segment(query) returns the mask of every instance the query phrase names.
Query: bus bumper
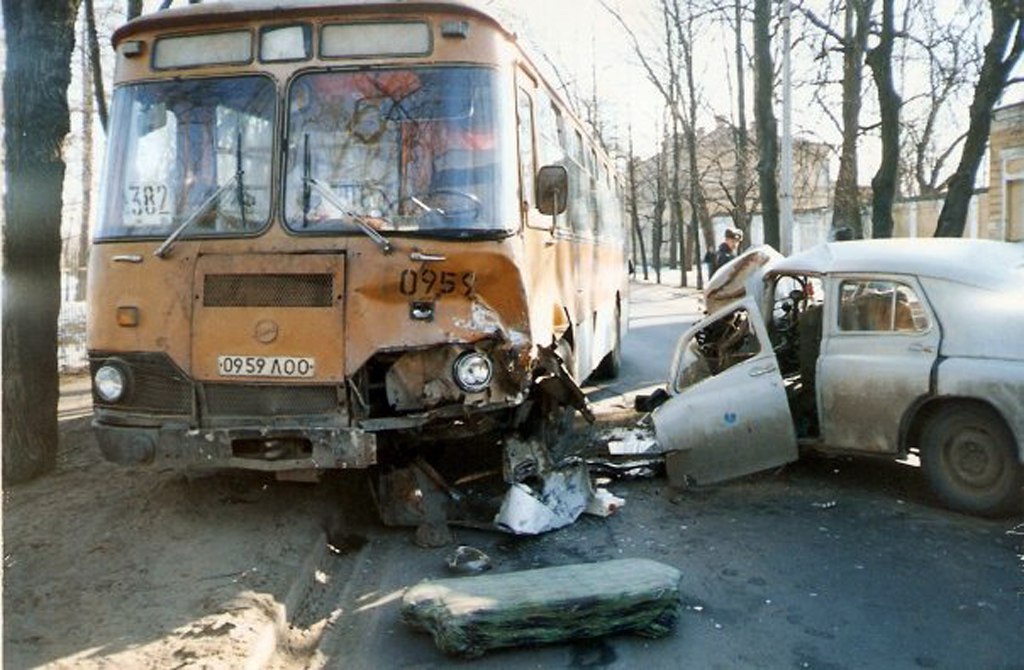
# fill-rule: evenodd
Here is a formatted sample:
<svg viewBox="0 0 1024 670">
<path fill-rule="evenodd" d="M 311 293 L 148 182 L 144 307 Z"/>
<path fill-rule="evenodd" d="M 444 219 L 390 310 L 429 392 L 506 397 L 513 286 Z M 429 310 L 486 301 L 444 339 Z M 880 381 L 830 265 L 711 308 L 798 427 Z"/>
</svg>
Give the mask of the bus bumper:
<svg viewBox="0 0 1024 670">
<path fill-rule="evenodd" d="M 268 432 L 262 429 L 218 429 L 196 430 L 182 424 L 167 424 L 157 427 L 119 426 L 94 420 L 92 425 L 102 453 L 108 461 L 124 465 L 152 464 L 236 468 L 274 472 L 279 471 L 314 469 L 365 468 L 376 463 L 377 452 L 376 435 L 359 429 L 339 428 L 308 428 Z"/>
</svg>

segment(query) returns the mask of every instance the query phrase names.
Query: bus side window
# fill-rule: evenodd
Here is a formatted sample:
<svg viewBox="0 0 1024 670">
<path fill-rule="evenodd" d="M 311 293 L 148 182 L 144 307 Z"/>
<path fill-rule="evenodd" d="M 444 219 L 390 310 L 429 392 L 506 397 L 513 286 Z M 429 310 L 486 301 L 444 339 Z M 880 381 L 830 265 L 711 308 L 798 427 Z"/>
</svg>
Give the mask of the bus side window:
<svg viewBox="0 0 1024 670">
<path fill-rule="evenodd" d="M 570 216 L 574 232 L 581 235 L 590 235 L 593 231 L 593 224 L 590 192 L 591 188 L 590 179 L 585 167 L 586 155 L 583 143 L 582 133 L 575 129 L 569 136 L 572 143 L 570 154 L 572 158 L 569 163 Z"/>
<path fill-rule="evenodd" d="M 559 109 L 544 90 L 540 88 L 537 92 L 535 110 L 535 130 L 537 141 L 537 151 L 536 162 L 538 166 L 553 165 L 568 166 L 560 137 L 564 134 L 564 123 Z M 568 216 L 558 216 L 556 225 L 563 230 L 568 228 Z"/>
<path fill-rule="evenodd" d="M 520 88 L 517 92 L 517 115 L 519 146 L 519 163 L 521 192 L 520 197 L 521 212 L 528 212 L 534 200 L 534 178 L 537 168 L 534 158 L 533 135 L 533 129 L 534 123 L 532 102 L 527 92 Z"/>
</svg>

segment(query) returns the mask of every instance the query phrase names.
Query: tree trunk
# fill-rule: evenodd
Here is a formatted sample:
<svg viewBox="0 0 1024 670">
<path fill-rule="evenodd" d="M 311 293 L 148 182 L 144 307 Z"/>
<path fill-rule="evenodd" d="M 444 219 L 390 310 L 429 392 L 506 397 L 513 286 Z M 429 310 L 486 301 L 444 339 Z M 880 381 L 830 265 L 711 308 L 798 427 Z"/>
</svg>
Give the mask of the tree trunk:
<svg viewBox="0 0 1024 670">
<path fill-rule="evenodd" d="M 901 99 L 895 89 L 893 81 L 892 63 L 895 34 L 894 0 L 883 0 L 881 35 L 878 44 L 867 53 L 866 62 L 871 69 L 878 93 L 880 113 L 882 149 L 881 163 L 872 180 L 872 238 L 891 238 L 894 226 L 892 211 L 898 181 L 900 132 L 899 123 Z"/>
<path fill-rule="evenodd" d="M 859 122 L 863 76 L 862 69 L 868 30 L 868 18 L 871 0 L 849 0 L 846 5 L 845 14 L 843 52 L 842 108 L 843 136 L 839 167 L 835 188 L 832 226 L 834 233 L 846 228 L 854 239 L 863 238 L 863 227 L 861 217 L 857 162 L 858 158 L 857 145 L 860 133 Z"/>
<path fill-rule="evenodd" d="M 126 19 L 131 20 L 140 16 L 141 16 L 143 9 L 143 0 L 127 0 L 126 9 Z"/>
<path fill-rule="evenodd" d="M 682 155 L 682 138 L 678 131 L 678 118 L 673 116 L 673 151 L 672 155 L 673 167 L 673 177 L 671 181 L 670 196 L 670 211 L 672 230 L 672 247 L 670 255 L 672 259 L 672 267 L 678 264 L 681 271 L 681 285 L 686 286 L 687 279 L 686 275 L 687 267 L 685 251 L 686 237 L 684 230 L 683 198 L 681 193 Z M 692 173 L 689 180 L 693 179 Z"/>
<path fill-rule="evenodd" d="M 682 243 L 680 231 L 682 216 L 682 206 L 680 194 L 681 172 L 681 160 L 680 156 L 681 150 L 677 116 L 672 116 L 672 175 L 669 181 L 669 204 L 670 232 L 668 268 L 676 269 L 680 256 L 678 251 Z"/>
<path fill-rule="evenodd" d="M 87 53 L 89 38 L 82 39 L 82 147 L 81 170 L 81 222 L 77 242 L 75 262 L 76 273 L 75 300 L 85 300 L 89 247 L 89 225 L 91 216 L 92 164 L 94 151 L 93 130 L 93 91 L 91 78 L 93 74 Z M 88 26 L 84 26 L 82 31 L 89 32 Z"/>
<path fill-rule="evenodd" d="M 671 118 L 671 142 L 672 171 L 666 194 L 668 199 L 670 240 L 669 245 L 669 268 L 675 269 L 678 261 L 678 250 L 681 243 L 680 227 L 682 216 L 680 192 L 681 161 L 680 156 L 679 110 L 680 94 L 678 53 L 673 34 L 673 19 L 679 15 L 675 0 L 661 0 L 662 15 L 668 71 L 668 78 L 666 102 Z"/>
<path fill-rule="evenodd" d="M 67 97 L 78 0 L 2 0 L 7 44 L 6 74 L 4 79 L 6 174 L 4 255 L 2 384 L 3 388 L 2 448 L 4 484 L 22 481 L 53 468 L 58 438 L 57 419 L 58 386 L 56 340 L 60 295 L 60 226 L 64 169 L 62 143 L 70 128 Z"/>
<path fill-rule="evenodd" d="M 648 268 L 638 209 L 638 193 L 636 175 L 636 158 L 634 154 L 631 130 L 630 129 L 629 143 L 628 181 L 629 181 L 631 227 L 635 242 L 634 247 L 639 249 L 641 265 L 643 269 L 643 279 L 648 280 Z"/>
<path fill-rule="evenodd" d="M 97 33 L 93 0 L 83 0 L 87 32 L 89 61 L 92 73 L 92 78 L 95 92 L 96 112 L 102 127 L 105 133 L 108 125 L 108 116 L 101 62 L 99 42 Z"/>
<path fill-rule="evenodd" d="M 776 249 L 780 248 L 779 204 L 777 175 L 778 149 L 777 124 L 773 108 L 773 79 L 774 73 L 771 52 L 770 34 L 771 0 L 755 0 L 754 11 L 755 120 L 759 157 L 757 166 L 764 237 L 765 243 Z"/>
<path fill-rule="evenodd" d="M 964 231 L 976 174 L 984 155 L 991 128 L 991 112 L 1003 92 L 1009 75 L 1024 50 L 1024 11 L 1017 0 L 990 0 L 992 27 L 991 39 L 985 48 L 985 55 L 970 108 L 970 122 L 958 167 L 950 179 L 948 190 L 938 221 L 935 237 L 961 237 Z"/>
<path fill-rule="evenodd" d="M 749 142 L 745 106 L 745 85 L 742 34 L 742 0 L 735 0 L 735 52 L 737 79 L 737 96 L 738 126 L 736 135 L 735 206 L 734 225 L 744 233 L 743 247 L 750 245 L 749 217 L 747 202 L 748 179 L 747 179 L 748 163 L 747 159 Z M 713 245 L 708 249 L 714 249 Z"/>
<path fill-rule="evenodd" d="M 663 221 L 666 198 L 666 177 L 665 152 L 663 151 L 658 154 L 657 161 L 656 192 L 652 215 L 652 263 L 655 271 L 656 283 L 661 284 L 661 251 L 663 236 Z"/>
<path fill-rule="evenodd" d="M 703 289 L 703 275 L 700 254 L 698 216 L 709 219 L 702 183 L 700 183 L 697 157 L 696 118 L 697 105 L 695 84 L 693 74 L 693 7 L 691 6 L 688 15 L 685 40 L 679 39 L 684 48 L 684 55 L 687 74 L 687 88 L 689 104 L 688 111 L 688 121 L 686 129 L 689 148 L 691 222 L 691 253 L 686 255 L 687 267 L 691 259 L 696 266 L 698 289 Z"/>
</svg>

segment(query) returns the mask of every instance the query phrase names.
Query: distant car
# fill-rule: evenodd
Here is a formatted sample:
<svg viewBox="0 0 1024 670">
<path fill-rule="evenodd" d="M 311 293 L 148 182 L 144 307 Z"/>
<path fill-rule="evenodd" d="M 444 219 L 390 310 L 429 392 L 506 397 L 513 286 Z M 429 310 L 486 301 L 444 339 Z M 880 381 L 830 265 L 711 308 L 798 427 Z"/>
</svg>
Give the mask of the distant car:
<svg viewBox="0 0 1024 670">
<path fill-rule="evenodd" d="M 991 241 L 936 239 L 831 242 L 783 259 L 762 252 L 747 262 L 742 255 L 723 268 L 709 285 L 708 303 L 721 302 L 721 287 L 731 287 L 732 299 L 689 330 L 680 340 L 668 381 L 669 398 L 652 413 L 656 435 L 666 454 L 670 477 L 709 483 L 796 460 L 800 447 L 824 451 L 901 457 L 916 451 L 931 487 L 948 507 L 970 513 L 994 516 L 1022 509 L 1024 477 L 1024 245 Z M 734 288 L 746 273 L 744 291 Z"/>
</svg>

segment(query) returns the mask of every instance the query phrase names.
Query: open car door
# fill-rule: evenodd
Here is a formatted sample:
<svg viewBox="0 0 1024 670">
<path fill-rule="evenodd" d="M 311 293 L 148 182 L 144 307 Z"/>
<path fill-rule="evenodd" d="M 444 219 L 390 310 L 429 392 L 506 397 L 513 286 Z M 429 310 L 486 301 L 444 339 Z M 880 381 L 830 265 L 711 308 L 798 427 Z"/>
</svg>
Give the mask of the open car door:
<svg viewBox="0 0 1024 670">
<path fill-rule="evenodd" d="M 712 315 L 689 330 L 680 340 L 668 385 L 671 397 L 653 412 L 653 419 L 657 440 L 665 454 L 668 477 L 673 484 L 709 484 L 767 469 L 794 461 L 798 458 L 797 445 L 784 385 L 765 325 L 753 298 L 748 296 L 743 301 Z"/>
</svg>

